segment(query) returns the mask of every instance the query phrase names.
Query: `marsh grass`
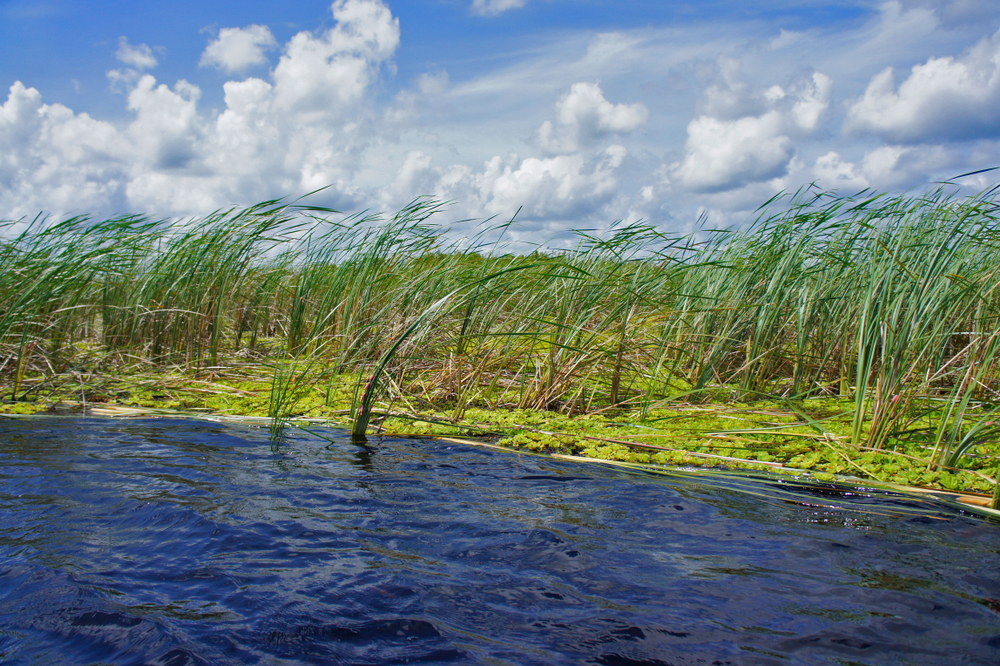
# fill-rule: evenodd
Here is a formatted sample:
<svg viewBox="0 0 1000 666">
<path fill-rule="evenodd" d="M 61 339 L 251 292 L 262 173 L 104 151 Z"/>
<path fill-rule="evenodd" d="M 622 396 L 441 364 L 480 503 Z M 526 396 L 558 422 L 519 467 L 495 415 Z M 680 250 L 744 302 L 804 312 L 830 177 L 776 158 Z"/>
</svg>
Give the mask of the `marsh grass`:
<svg viewBox="0 0 1000 666">
<path fill-rule="evenodd" d="M 375 412 L 389 413 L 393 404 L 460 422 L 473 410 L 533 410 L 577 417 L 604 413 L 653 424 L 663 409 L 681 403 L 714 405 L 775 399 L 817 438 L 808 445 L 833 457 L 900 453 L 921 459 L 926 471 L 953 468 L 995 469 L 1000 410 L 1000 236 L 994 190 L 962 199 L 942 188 L 925 194 L 897 196 L 864 192 L 852 197 L 811 189 L 765 203 L 753 221 L 740 229 L 671 237 L 645 224 L 617 225 L 605 234 L 577 233 L 571 249 L 507 255 L 499 241 L 513 221 L 484 224 L 477 237 L 460 243 L 434 222 L 445 206 L 434 199 L 419 198 L 389 218 L 368 213 L 345 217 L 329 209 L 274 201 L 185 221 L 132 217 L 6 223 L 0 248 L 0 372 L 10 401 L 43 400 L 46 391 L 66 390 L 89 373 L 180 373 L 224 376 L 252 366 L 258 380 L 269 375 L 268 413 L 276 427 L 298 413 L 304 396 L 324 395 L 327 408 L 342 408 L 343 390 L 337 377 L 353 376 L 352 423 L 354 438 L 363 439 Z M 839 431 L 802 406 L 815 397 L 842 404 Z M 738 429 L 716 437 L 754 438 Z"/>
</svg>

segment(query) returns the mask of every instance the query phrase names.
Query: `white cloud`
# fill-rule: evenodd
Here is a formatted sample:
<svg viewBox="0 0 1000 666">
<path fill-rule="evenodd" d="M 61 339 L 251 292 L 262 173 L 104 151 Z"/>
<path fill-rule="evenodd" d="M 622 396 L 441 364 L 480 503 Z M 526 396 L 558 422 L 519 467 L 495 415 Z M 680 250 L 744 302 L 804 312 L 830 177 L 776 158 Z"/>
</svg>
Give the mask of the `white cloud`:
<svg viewBox="0 0 1000 666">
<path fill-rule="evenodd" d="M 557 221 L 578 224 L 618 196 L 623 165 L 629 150 L 619 143 L 599 147 L 600 138 L 625 136 L 648 122 L 650 111 L 642 104 L 614 104 L 606 99 L 598 82 L 578 82 L 555 103 L 555 121 L 545 121 L 534 135 L 534 142 L 547 157 L 528 156 L 523 158 L 512 152 L 487 159 L 481 172 L 461 163 L 442 167 L 435 164 L 433 157 L 420 149 L 407 152 L 391 183 L 381 190 L 380 203 L 385 208 L 397 207 L 417 196 L 427 194 L 457 202 L 456 210 L 469 218 L 512 215 L 520 208 L 520 218 L 535 227 Z M 439 95 L 447 81 L 418 79 L 421 94 Z M 412 105 L 417 93 L 406 94 L 406 102 Z"/>
<path fill-rule="evenodd" d="M 696 117 L 688 126 L 687 155 L 673 174 L 684 184 L 695 191 L 708 191 L 731 188 L 752 181 L 767 180 L 783 173 L 793 154 L 792 142 L 789 137 L 783 134 L 784 120 L 777 111 L 772 110 L 760 116 L 749 116 L 734 120 L 721 120 L 707 116 Z"/>
<path fill-rule="evenodd" d="M 620 184 L 619 171 L 628 153 L 624 146 L 615 144 L 589 157 L 582 154 L 560 155 L 548 158 L 521 158 L 512 152 L 505 157 L 495 156 L 485 162 L 483 170 L 477 173 L 466 165 L 456 164 L 443 168 L 434 166 L 431 157 L 420 151 L 409 152 L 391 184 L 382 190 L 381 204 L 389 208 L 397 207 L 419 195 L 430 194 L 443 199 L 455 201 L 463 215 L 470 217 L 509 216 L 521 209 L 521 219 L 539 221 L 552 220 L 577 221 L 616 196 Z"/>
<path fill-rule="evenodd" d="M 126 37 L 122 36 L 119 40 L 119 47 L 116 54 L 118 60 L 129 66 L 124 69 L 107 70 L 106 75 L 111 82 L 112 88 L 119 91 L 126 90 L 137 82 L 141 77 L 144 71 L 156 67 L 158 63 L 153 54 L 153 49 L 144 43 L 137 46 L 130 45 Z"/>
<path fill-rule="evenodd" d="M 196 106 L 202 92 L 197 87 L 182 80 L 175 85 L 173 90 L 162 84 L 157 87 L 155 77 L 145 74 L 128 96 L 128 108 L 136 113 L 136 118 L 129 127 L 128 132 L 137 150 L 136 157 L 142 162 L 160 170 L 180 169 L 186 167 L 196 157 L 202 132 Z"/>
<path fill-rule="evenodd" d="M 145 44 L 140 44 L 136 46 L 130 45 L 126 37 L 123 36 L 119 38 L 119 47 L 116 53 L 117 59 L 133 68 L 137 70 L 144 70 L 156 67 L 158 63 L 151 48 Z"/>
<path fill-rule="evenodd" d="M 850 105 L 844 128 L 849 132 L 872 132 L 894 142 L 921 142 L 939 139 L 958 140 L 988 136 L 1000 136 L 1000 31 L 991 37 L 982 39 L 963 58 L 945 57 L 931 57 L 925 63 L 914 66 L 909 76 L 896 88 L 893 67 L 887 67 L 871 79 L 864 94 Z"/>
<path fill-rule="evenodd" d="M 750 183 L 770 180 L 785 174 L 796 152 L 793 137 L 808 135 L 816 130 L 829 105 L 832 83 L 830 77 L 818 72 L 786 90 L 774 84 L 760 93 L 737 80 L 734 63 L 722 61 L 723 84 L 709 87 L 701 107 L 704 113 L 688 123 L 684 159 L 673 166 L 672 175 L 681 184 L 694 191 L 709 192 L 737 188 Z M 768 110 L 758 113 L 751 113 L 762 107 Z"/>
<path fill-rule="evenodd" d="M 628 134 L 648 122 L 649 110 L 642 104 L 613 104 L 606 100 L 598 83 L 581 82 L 573 84 L 570 91 L 556 103 L 556 123 L 546 120 L 535 133 L 535 141 L 539 147 L 551 154 L 569 153 L 578 150 L 580 146 L 590 144 L 599 137 L 611 134 Z"/>
<path fill-rule="evenodd" d="M 131 67 L 122 72 L 109 72 L 109 78 L 125 87 L 132 120 L 120 129 L 57 105 L 43 105 L 38 91 L 16 83 L 0 116 L 0 205 L 5 216 L 17 211 L 100 209 L 154 211 L 158 214 L 202 214 L 225 206 L 299 194 L 328 186 L 323 202 L 347 208 L 360 203 L 361 189 L 352 176 L 377 131 L 368 93 L 380 67 L 392 56 L 399 42 L 399 24 L 380 0 L 339 0 L 331 5 L 335 25 L 319 35 L 301 31 L 288 42 L 271 81 L 255 78 L 225 83 L 225 108 L 214 117 L 199 112 L 200 87 L 182 80 L 170 87 Z M 147 50 L 123 45 L 123 61 L 136 67 L 151 66 Z M 231 48 L 214 54 L 234 67 L 240 59 Z"/>
<path fill-rule="evenodd" d="M 797 93 L 797 98 L 791 110 L 791 116 L 797 126 L 803 131 L 810 132 L 817 128 L 822 117 L 829 106 L 832 88 L 832 78 L 816 71 L 812 76 L 810 81 L 801 86 Z"/>
<path fill-rule="evenodd" d="M 200 214 L 231 205 L 297 195 L 329 185 L 315 202 L 346 210 L 374 207 L 391 210 L 424 193 L 455 201 L 448 218 L 506 217 L 523 205 L 518 220 L 532 239 L 565 227 L 599 228 L 610 220 L 645 218 L 665 228 L 687 229 L 701 206 L 714 223 L 742 223 L 757 205 L 781 189 L 793 190 L 813 180 L 835 189 L 907 188 L 1000 162 L 1000 138 L 989 129 L 999 109 L 991 79 L 1000 61 L 995 22 L 969 2 L 958 14 L 943 0 L 889 1 L 863 18 L 820 25 L 796 22 L 794 34 L 772 23 L 731 20 L 680 23 L 602 33 L 565 27 L 506 42 L 495 59 L 464 42 L 453 50 L 444 34 L 439 51 L 424 51 L 427 69 L 402 68 L 407 80 L 393 78 L 402 33 L 385 0 L 330 0 L 329 25 L 293 35 L 278 47 L 268 27 L 225 28 L 203 46 L 202 64 L 237 73 L 219 89 L 211 72 L 178 73 L 150 77 L 161 51 L 122 40 L 120 69 L 107 73 L 130 114 L 113 125 L 44 101 L 38 91 L 16 83 L 0 112 L 0 216 L 66 210 L 132 211 L 166 215 Z M 496 15 L 526 2 L 482 2 L 479 11 Z M 948 115 L 961 121 L 943 131 L 920 122 Z M 894 65 L 896 80 L 872 88 L 877 72 Z M 946 12 L 962 29 L 944 27 Z"/>
<path fill-rule="evenodd" d="M 5 218 L 31 217 L 43 210 L 73 211 L 84 212 L 104 207 L 111 201 L 119 201 L 122 187 L 126 179 L 126 150 L 116 130 L 110 123 L 98 121 L 85 114 L 75 114 L 65 106 L 42 104 L 39 91 L 16 82 L 10 88 L 6 102 L 0 108 L 0 162 L 0 210 Z"/>
<path fill-rule="evenodd" d="M 277 47 L 277 43 L 269 28 L 261 25 L 252 25 L 244 28 L 223 28 L 216 39 L 209 43 L 202 55 L 200 62 L 200 66 L 213 66 L 230 73 L 242 72 L 253 66 L 267 63 L 266 51 Z"/>
<path fill-rule="evenodd" d="M 843 159 L 839 153 L 832 151 L 817 158 L 812 170 L 814 180 L 822 187 L 844 191 L 857 191 L 868 187 L 883 190 L 906 187 L 914 183 L 927 182 L 935 172 L 950 168 L 956 164 L 955 156 L 946 147 L 935 145 L 912 146 L 882 145 L 867 151 L 857 163 Z"/>
<path fill-rule="evenodd" d="M 271 170 L 262 169 L 262 162 L 278 159 L 278 154 L 270 155 L 268 151 L 279 148 L 280 142 L 280 129 L 273 116 L 273 86 L 258 78 L 249 78 L 242 81 L 229 81 L 224 85 L 226 109 L 216 120 L 214 129 L 215 151 L 209 159 L 216 171 L 247 176 L 258 170 L 266 173 Z M 225 161 L 213 164 L 216 159 Z"/>
<path fill-rule="evenodd" d="M 526 0 L 473 0 L 471 9 L 474 14 L 486 16 L 494 16 L 502 13 L 508 10 L 521 7 L 526 4 Z"/>
<path fill-rule="evenodd" d="M 178 84 L 173 91 L 141 81 L 130 96 L 130 105 L 138 111 L 130 132 L 151 168 L 132 179 L 129 198 L 144 209 L 189 211 L 210 210 L 238 201 L 247 202 L 308 192 L 329 186 L 323 195 L 332 206 L 354 206 L 360 201 L 360 187 L 352 180 L 364 150 L 374 136 L 374 114 L 366 101 L 379 68 L 392 56 L 399 43 L 399 23 L 381 0 L 339 0 L 330 6 L 335 25 L 319 35 L 304 31 L 294 35 L 286 45 L 270 82 L 256 77 L 225 83 L 225 109 L 211 122 L 196 114 L 197 90 Z M 159 138 L 142 143 L 138 135 L 145 130 Z"/>
<path fill-rule="evenodd" d="M 509 164 L 501 168 L 502 162 L 498 156 L 488 163 L 485 172 L 477 179 L 484 209 L 488 214 L 511 215 L 521 206 L 526 216 L 536 218 L 568 218 L 612 197 L 619 183 L 617 172 L 627 154 L 625 147 L 615 144 L 588 161 L 581 155 L 562 155 L 546 159 L 526 158 L 515 169 Z"/>
<path fill-rule="evenodd" d="M 718 73 L 718 81 L 709 86 L 704 90 L 697 106 L 698 115 L 725 120 L 732 120 L 751 115 L 757 115 L 766 112 L 775 97 L 779 98 L 785 96 L 780 87 L 773 86 L 770 90 L 772 99 L 767 100 L 767 93 L 753 90 L 741 77 L 741 62 L 735 58 L 721 57 L 717 61 Z"/>
<path fill-rule="evenodd" d="M 365 56 L 376 62 L 382 61 L 392 56 L 398 46 L 400 37 L 399 20 L 393 17 L 389 8 L 382 0 L 336 0 L 330 8 L 338 25 L 327 32 L 327 42 L 334 48 L 333 53 L 350 52 Z"/>
<path fill-rule="evenodd" d="M 813 168 L 817 184 L 824 188 L 843 191 L 848 190 L 859 191 L 869 186 L 869 182 L 858 165 L 844 160 L 840 154 L 833 150 L 817 158 Z"/>
<path fill-rule="evenodd" d="M 399 43 L 400 33 L 398 19 L 393 18 L 388 7 L 379 0 L 338 0 L 331 7 L 337 25 L 318 38 L 308 31 L 300 32 L 291 39 L 274 72 L 275 88 L 278 105 L 289 110 L 326 114 L 333 110 L 341 110 L 357 102 L 370 84 L 376 67 L 393 55 Z"/>
<path fill-rule="evenodd" d="M 399 208 L 420 195 L 432 195 L 437 193 L 438 188 L 436 182 L 440 176 L 440 170 L 432 168 L 433 158 L 419 150 L 412 150 L 407 152 L 406 156 L 395 177 L 391 183 L 383 189 L 380 199 L 381 204 L 385 209 Z"/>
</svg>

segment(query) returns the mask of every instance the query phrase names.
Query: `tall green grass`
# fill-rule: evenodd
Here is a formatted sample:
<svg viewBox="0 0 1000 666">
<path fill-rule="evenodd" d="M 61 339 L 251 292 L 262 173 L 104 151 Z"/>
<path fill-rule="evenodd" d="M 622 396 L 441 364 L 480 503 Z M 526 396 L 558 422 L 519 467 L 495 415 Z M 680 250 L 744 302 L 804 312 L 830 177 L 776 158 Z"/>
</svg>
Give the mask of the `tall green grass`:
<svg viewBox="0 0 1000 666">
<path fill-rule="evenodd" d="M 26 372 L 53 377 L 93 364 L 117 368 L 139 364 L 187 369 L 229 367 L 241 357 L 263 358 L 272 366 L 272 417 L 278 422 L 294 412 L 295 396 L 338 373 L 359 375 L 354 436 L 362 439 L 377 402 L 385 396 L 433 404 L 460 417 L 467 406 L 535 408 L 581 414 L 603 409 L 634 410 L 635 419 L 667 400 L 748 400 L 772 395 L 792 400 L 825 395 L 852 400 L 852 446 L 883 449 L 902 439 L 921 439 L 933 453 L 933 463 L 954 466 L 978 444 L 997 440 L 1000 399 L 1000 235 L 994 191 L 961 198 L 943 189 L 916 195 L 861 194 L 849 196 L 809 189 L 767 202 L 750 223 L 738 229 L 672 237 L 644 224 L 618 225 L 602 236 L 575 231 L 573 249 L 508 255 L 499 241 L 510 222 L 484 226 L 476 238 L 460 243 L 437 222 L 444 204 L 422 197 L 390 217 L 368 214 L 345 216 L 327 209 L 273 201 L 182 222 L 138 217 L 6 223 L 0 243 L 0 370 L 11 399 L 23 398 Z"/>
</svg>

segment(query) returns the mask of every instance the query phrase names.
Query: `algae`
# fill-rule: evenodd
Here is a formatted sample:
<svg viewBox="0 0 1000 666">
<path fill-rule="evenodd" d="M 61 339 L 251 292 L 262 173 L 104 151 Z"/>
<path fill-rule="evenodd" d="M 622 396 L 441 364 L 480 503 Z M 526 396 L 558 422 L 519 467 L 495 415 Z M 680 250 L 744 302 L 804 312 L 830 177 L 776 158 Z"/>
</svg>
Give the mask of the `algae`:
<svg viewBox="0 0 1000 666">
<path fill-rule="evenodd" d="M 807 473 L 821 482 L 845 475 L 899 485 L 957 492 L 990 494 L 995 486 L 992 478 L 1000 451 L 996 445 L 980 444 L 962 459 L 963 468 L 937 469 L 930 464 L 931 447 L 917 440 L 895 443 L 895 447 L 874 451 L 848 446 L 853 416 L 853 402 L 839 398 L 813 398 L 792 404 L 779 400 L 719 404 L 679 402 L 643 411 L 622 404 L 589 414 L 573 415 L 554 410 L 466 407 L 458 420 L 451 405 L 435 407 L 405 395 L 397 389 L 373 409 L 372 434 L 441 437 L 472 437 L 509 449 L 534 453 L 567 455 L 627 463 Z M 76 412 L 129 416 L 166 413 L 268 418 L 269 414 L 274 368 L 268 364 L 248 362 L 190 372 L 157 372 L 154 367 L 119 368 L 112 375 L 98 372 L 60 376 L 28 375 L 22 378 L 26 399 L 0 403 L 0 414 L 17 415 Z M 357 373 L 334 374 L 320 368 L 301 380 L 287 407 L 286 421 L 305 420 L 348 428 L 363 376 Z"/>
</svg>

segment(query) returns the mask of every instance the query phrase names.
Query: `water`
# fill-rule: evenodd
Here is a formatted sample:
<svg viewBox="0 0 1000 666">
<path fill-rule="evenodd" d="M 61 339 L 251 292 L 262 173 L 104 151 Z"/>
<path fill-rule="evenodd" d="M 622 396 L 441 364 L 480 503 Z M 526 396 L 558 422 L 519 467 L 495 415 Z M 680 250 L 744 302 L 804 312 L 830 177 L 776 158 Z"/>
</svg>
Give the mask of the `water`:
<svg viewBox="0 0 1000 666">
<path fill-rule="evenodd" d="M 53 419 L 0 422 L 0 664 L 590 664 L 617 665 L 760 664 L 1000 664 L 1000 525 L 922 500 L 754 479 L 705 475 L 664 477 L 428 440 L 386 439 L 361 449 L 344 438 L 332 443 L 296 430 L 274 451 L 266 430 L 198 421 Z"/>
</svg>

